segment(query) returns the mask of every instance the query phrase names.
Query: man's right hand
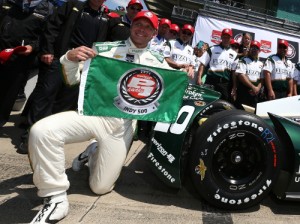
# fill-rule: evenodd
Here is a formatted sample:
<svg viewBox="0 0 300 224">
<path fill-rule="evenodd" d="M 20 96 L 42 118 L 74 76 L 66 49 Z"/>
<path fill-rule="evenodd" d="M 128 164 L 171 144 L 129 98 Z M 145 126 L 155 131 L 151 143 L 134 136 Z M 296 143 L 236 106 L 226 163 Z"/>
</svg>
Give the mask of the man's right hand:
<svg viewBox="0 0 300 224">
<path fill-rule="evenodd" d="M 198 85 L 202 85 L 203 83 L 202 82 L 202 78 L 200 77 L 198 77 L 196 81 L 197 86 Z"/>
<path fill-rule="evenodd" d="M 268 90 L 268 100 L 274 100 L 275 98 L 275 94 L 273 90 Z"/>
<path fill-rule="evenodd" d="M 52 62 L 54 58 L 54 55 L 50 54 L 45 54 L 41 56 L 41 61 L 48 65 L 50 65 Z"/>
<path fill-rule="evenodd" d="M 83 46 L 79 47 L 78 47 L 67 52 L 66 56 L 68 60 L 75 62 L 84 61 L 88 60 L 87 59 L 95 57 L 97 54 L 93 49 Z"/>
</svg>

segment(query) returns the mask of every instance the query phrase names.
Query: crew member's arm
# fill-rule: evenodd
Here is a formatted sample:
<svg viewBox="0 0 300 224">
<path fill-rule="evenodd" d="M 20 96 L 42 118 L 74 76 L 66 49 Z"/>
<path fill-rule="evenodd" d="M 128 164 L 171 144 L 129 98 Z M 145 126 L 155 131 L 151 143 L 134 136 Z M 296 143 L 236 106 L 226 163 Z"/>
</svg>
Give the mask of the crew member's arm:
<svg viewBox="0 0 300 224">
<path fill-rule="evenodd" d="M 238 80 L 237 79 L 237 75 L 235 71 L 236 70 L 231 71 L 232 83 L 232 85 L 231 96 L 234 101 L 236 100 L 236 96 L 237 84 Z"/>
<path fill-rule="evenodd" d="M 197 74 L 197 83 L 198 85 L 202 85 L 202 76 L 205 69 L 205 65 L 201 63 L 200 62 L 199 68 Z"/>
<path fill-rule="evenodd" d="M 187 73 L 188 68 L 188 64 L 179 64 L 174 61 L 171 56 L 172 56 L 172 50 L 171 43 L 169 42 L 167 42 L 165 47 L 164 48 L 163 55 L 165 59 L 165 60 L 168 64 L 171 67 L 175 69 L 184 69 Z"/>
<path fill-rule="evenodd" d="M 174 61 L 169 57 L 165 57 L 166 62 L 168 63 L 170 67 L 177 69 L 184 69 L 188 70 L 189 66 L 188 64 L 179 64 Z"/>
<path fill-rule="evenodd" d="M 293 96 L 294 96 L 298 95 L 297 90 L 297 80 L 293 79 Z"/>
<path fill-rule="evenodd" d="M 187 70 L 188 78 L 189 76 L 192 80 L 194 77 L 194 73 L 195 73 L 194 69 L 194 65 L 188 65 L 188 68 Z"/>
<path fill-rule="evenodd" d="M 261 87 L 261 83 L 258 84 L 258 86 L 255 86 L 249 79 L 246 74 L 238 74 L 238 78 L 241 83 L 252 90 L 253 95 L 257 95 L 259 92 Z"/>
<path fill-rule="evenodd" d="M 292 78 L 288 78 L 287 80 L 288 84 L 288 88 L 287 95 L 289 97 L 293 95 L 293 79 Z"/>
<path fill-rule="evenodd" d="M 275 94 L 272 85 L 272 71 L 274 71 L 275 67 L 275 65 L 272 58 L 267 58 L 267 59 L 264 64 L 262 71 L 262 78 L 264 82 L 264 84 L 267 89 L 267 100 L 274 100 L 275 98 Z"/>
<path fill-rule="evenodd" d="M 266 87 L 268 92 L 268 97 L 267 95 L 268 100 L 274 100 L 275 98 L 275 94 L 272 87 L 271 77 L 271 73 L 269 71 L 265 70 L 263 72 L 264 76 L 264 80 L 265 84 Z"/>
<path fill-rule="evenodd" d="M 231 65 L 231 72 L 230 72 L 232 83 L 231 96 L 234 102 L 236 100 L 236 96 L 237 84 L 237 76 L 236 72 L 239 60 L 238 59 L 237 57 L 236 59 Z"/>
<path fill-rule="evenodd" d="M 54 58 L 54 44 L 56 40 L 56 39 L 62 30 L 61 29 L 62 25 L 67 19 L 73 9 L 74 3 L 73 4 L 74 1 L 64 3 L 61 7 L 55 8 L 53 14 L 51 15 L 46 23 L 45 27 L 45 31 L 42 33 L 41 38 L 41 54 L 40 52 L 41 57 L 41 61 L 49 65 L 51 64 Z"/>
<path fill-rule="evenodd" d="M 197 75 L 197 83 L 198 85 L 202 85 L 203 84 L 202 81 L 202 77 L 206 67 L 206 65 L 207 67 L 209 63 L 211 58 L 211 51 L 209 48 L 208 50 L 203 53 L 203 54 L 199 59 L 200 64 L 199 67 Z"/>
</svg>

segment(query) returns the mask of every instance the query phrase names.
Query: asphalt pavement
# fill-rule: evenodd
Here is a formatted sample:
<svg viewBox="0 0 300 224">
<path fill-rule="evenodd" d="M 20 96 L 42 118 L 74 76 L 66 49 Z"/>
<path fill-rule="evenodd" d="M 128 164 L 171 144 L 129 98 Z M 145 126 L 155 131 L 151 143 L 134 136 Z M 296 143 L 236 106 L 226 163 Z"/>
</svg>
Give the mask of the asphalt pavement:
<svg viewBox="0 0 300 224">
<path fill-rule="evenodd" d="M 141 141 L 134 141 L 127 158 L 120 176 L 113 191 L 105 195 L 95 195 L 88 186 L 88 167 L 76 173 L 71 168 L 72 160 L 87 146 L 88 142 L 65 145 L 66 159 L 66 170 L 71 186 L 67 193 L 70 204 L 70 211 L 68 216 L 58 223 L 115 223 L 119 224 L 177 223 L 196 223 L 213 224 L 220 223 L 224 224 L 237 223 L 245 224 L 262 223 L 282 223 L 296 224 L 300 223 L 300 202 L 289 202 L 276 200 L 272 197 L 268 197 L 259 205 L 247 210 L 236 212 L 222 211 L 211 206 L 198 197 L 188 179 L 184 182 L 184 187 L 178 190 L 167 187 L 151 172 L 146 160 L 146 144 Z M 37 191 L 32 181 L 32 173 L 27 155 L 17 154 L 16 147 L 20 142 L 20 138 L 22 131 L 18 126 L 20 122 L 20 111 L 13 111 L 10 120 L 0 131 L 0 223 L 29 223 L 41 207 L 42 199 L 36 196 Z M 35 80 L 30 80 L 29 85 L 32 90 Z"/>
</svg>

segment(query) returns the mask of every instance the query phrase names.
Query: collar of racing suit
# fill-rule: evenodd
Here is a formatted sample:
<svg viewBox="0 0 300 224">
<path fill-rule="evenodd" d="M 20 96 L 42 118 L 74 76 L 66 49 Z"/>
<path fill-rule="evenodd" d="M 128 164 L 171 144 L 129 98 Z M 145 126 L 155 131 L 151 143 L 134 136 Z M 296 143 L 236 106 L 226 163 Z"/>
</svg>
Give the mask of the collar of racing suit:
<svg viewBox="0 0 300 224">
<path fill-rule="evenodd" d="M 221 48 L 227 50 L 231 48 L 230 45 L 227 47 L 223 46 L 222 43 L 222 41 L 219 45 Z"/>
<path fill-rule="evenodd" d="M 139 54 L 143 53 L 147 51 L 147 47 L 149 46 L 147 46 L 144 48 L 137 48 L 133 42 L 132 42 L 131 38 L 129 38 L 125 41 L 128 43 L 126 43 L 129 47 L 128 51 L 130 52 L 128 53 L 132 53 Z"/>
<path fill-rule="evenodd" d="M 132 21 L 130 20 L 126 14 L 121 17 L 122 21 L 122 22 L 126 23 L 130 25 Z"/>
<path fill-rule="evenodd" d="M 185 43 L 179 38 L 175 39 L 183 46 L 187 46 L 188 44 L 189 43 Z"/>
</svg>

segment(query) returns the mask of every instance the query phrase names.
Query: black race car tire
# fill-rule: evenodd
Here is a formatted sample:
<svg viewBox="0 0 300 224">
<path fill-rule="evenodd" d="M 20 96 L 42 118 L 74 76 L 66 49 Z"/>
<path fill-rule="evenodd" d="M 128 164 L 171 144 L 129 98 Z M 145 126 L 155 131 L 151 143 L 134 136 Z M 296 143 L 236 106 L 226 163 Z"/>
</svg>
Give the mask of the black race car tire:
<svg viewBox="0 0 300 224">
<path fill-rule="evenodd" d="M 200 116 L 209 116 L 222 111 L 227 110 L 231 110 L 235 109 L 234 105 L 224 100 L 217 100 L 209 105 L 201 111 Z"/>
<path fill-rule="evenodd" d="M 234 110 L 230 111 L 223 111 L 209 117 L 197 130 L 192 146 L 189 168 L 193 184 L 200 195 L 209 203 L 217 207 L 230 210 L 236 210 L 248 208 L 257 204 L 268 195 L 279 174 L 280 164 L 279 160 L 281 148 L 279 139 L 274 130 L 261 119 L 255 115 L 239 110 Z"/>
</svg>

